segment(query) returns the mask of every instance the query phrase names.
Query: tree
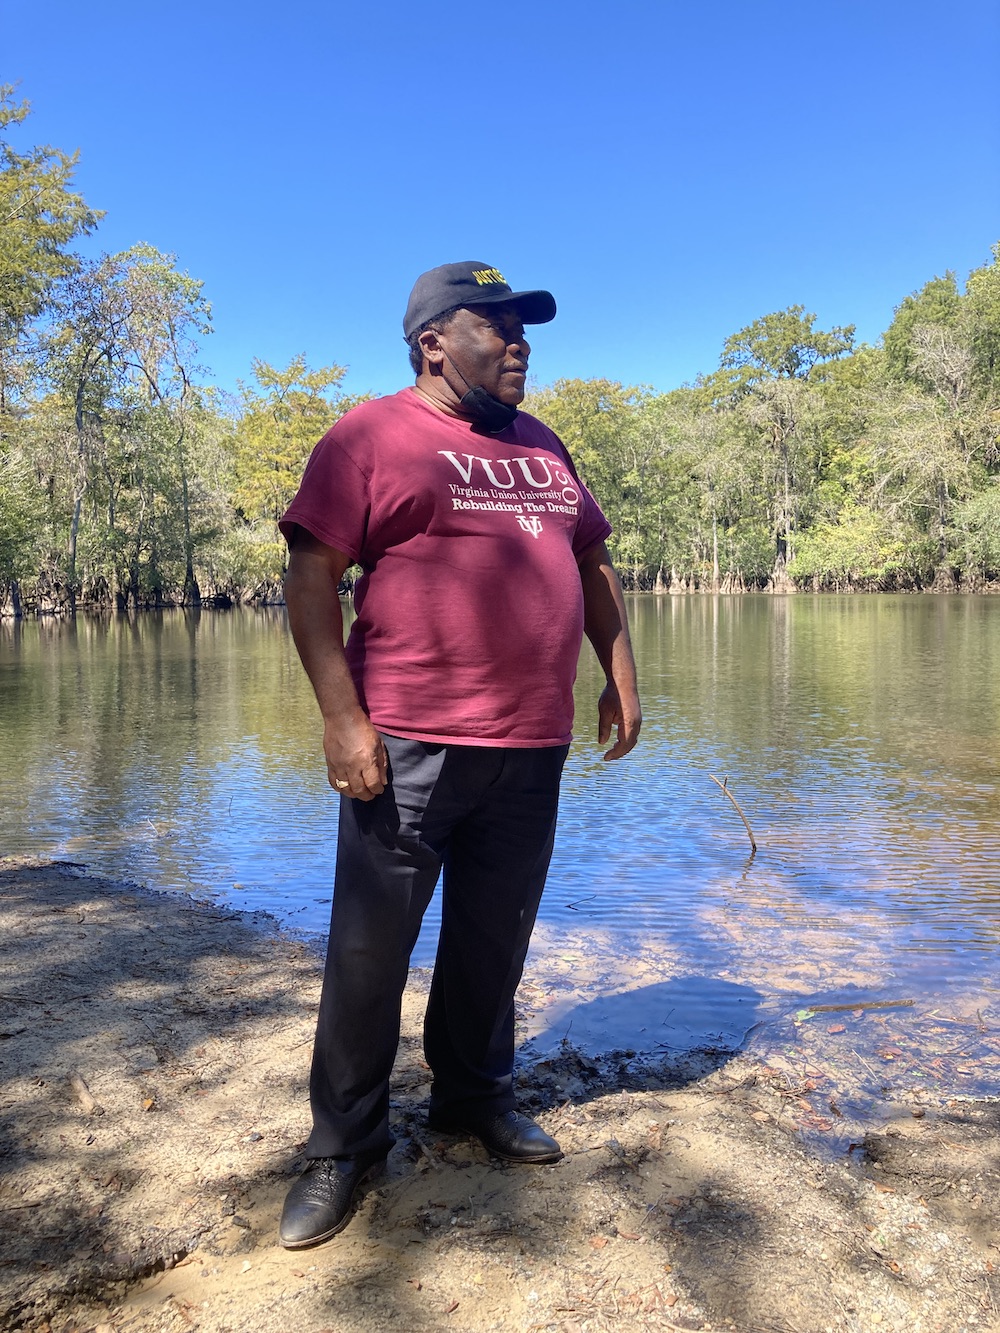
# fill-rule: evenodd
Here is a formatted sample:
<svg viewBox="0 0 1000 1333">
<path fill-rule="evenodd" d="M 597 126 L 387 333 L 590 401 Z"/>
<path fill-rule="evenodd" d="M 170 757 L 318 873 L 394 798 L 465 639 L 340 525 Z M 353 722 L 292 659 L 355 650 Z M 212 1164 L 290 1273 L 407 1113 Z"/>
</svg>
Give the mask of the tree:
<svg viewBox="0 0 1000 1333">
<path fill-rule="evenodd" d="M 344 394 L 339 387 L 348 369 L 337 364 L 310 371 L 302 354 L 282 370 L 256 358 L 252 366 L 257 388 L 242 383 L 240 410 L 233 435 L 234 486 L 232 503 L 241 522 L 247 528 L 242 545 L 252 547 L 257 584 L 262 587 L 280 582 L 285 566 L 285 549 L 276 524 L 295 496 L 305 465 L 316 443 L 345 412 L 369 396 Z"/>
<path fill-rule="evenodd" d="M 198 396 L 193 386 L 195 338 L 208 331 L 209 311 L 198 282 L 177 271 L 175 258 L 143 244 L 84 266 L 65 282 L 47 341 L 48 377 L 53 389 L 47 404 L 47 449 L 53 504 L 65 495 L 66 549 L 64 577 L 71 612 L 85 582 L 78 558 L 86 496 L 91 507 L 86 577 L 121 607 L 163 594 L 165 560 L 184 559 L 183 596 L 197 603 L 201 594 L 194 570 L 195 547 L 188 449 L 191 416 Z"/>
<path fill-rule="evenodd" d="M 980 475 L 969 439 L 944 401 L 914 387 L 905 392 L 888 385 L 872 401 L 866 444 L 871 458 L 874 484 L 870 499 L 874 506 L 929 538 L 930 567 L 924 571 L 937 590 L 951 590 L 956 586 L 956 571 L 953 561 L 952 511 L 956 502 L 970 496 Z"/>
<path fill-rule="evenodd" d="M 919 586 L 921 573 L 933 551 L 918 528 L 901 516 L 863 502 L 851 500 L 845 503 L 832 520 L 821 519 L 802 534 L 796 556 L 795 577 L 812 579 L 816 587 L 831 587 L 836 591 L 853 591 L 858 588 L 889 590 L 900 587 Z"/>
<path fill-rule="evenodd" d="M 955 508 L 954 519 L 958 550 L 964 567 L 973 584 L 984 580 L 1000 578 L 1000 479 L 993 478 L 986 487 Z"/>
<path fill-rule="evenodd" d="M 992 247 L 993 262 L 971 272 L 967 281 L 965 295 L 962 302 L 962 323 L 967 343 L 973 355 L 976 383 L 979 390 L 996 398 L 1000 396 L 1000 241 Z"/>
<path fill-rule="evenodd" d="M 36 564 L 39 531 L 42 523 L 42 501 L 30 463 L 22 449 L 9 440 L 0 439 L 0 590 L 9 591 L 15 617 L 21 616 L 20 580 L 33 572 Z"/>
<path fill-rule="evenodd" d="M 662 453 L 656 436 L 640 428 L 643 406 L 651 396 L 648 390 L 601 379 L 587 380 L 563 379 L 542 390 L 535 390 L 525 399 L 525 408 L 538 416 L 564 441 L 585 483 L 597 497 L 615 530 L 608 544 L 618 565 L 635 586 L 642 586 L 660 564 L 659 553 L 656 548 L 657 511 L 662 487 L 659 475 Z"/>
<path fill-rule="evenodd" d="M 771 582 L 775 592 L 794 591 L 788 568 L 794 557 L 794 540 L 806 491 L 815 480 L 818 439 L 815 424 L 822 405 L 820 396 L 810 382 L 818 368 L 853 351 L 854 326 L 835 327 L 827 332 L 813 328 L 816 316 L 798 305 L 762 317 L 726 340 L 718 371 L 701 386 L 720 407 L 727 407 L 741 416 L 747 447 L 757 460 L 756 472 L 767 495 L 768 519 L 773 534 L 774 554 Z"/>
<path fill-rule="evenodd" d="M 687 464 L 698 491 L 698 536 L 703 560 L 711 559 L 711 591 L 730 591 L 767 580 L 772 562 L 771 524 L 767 516 L 770 489 L 760 471 L 756 454 L 747 447 L 746 424 L 739 410 L 709 406 L 698 412 L 688 425 L 685 442 Z M 705 546 L 710 533 L 710 553 Z"/>
<path fill-rule="evenodd" d="M 185 571 L 183 592 L 185 601 L 200 605 L 201 593 L 195 574 L 188 450 L 189 424 L 193 397 L 192 376 L 195 370 L 196 336 L 211 333 L 211 309 L 202 295 L 202 283 L 176 270 L 176 256 L 164 255 L 147 245 L 137 245 L 117 258 L 124 264 L 122 279 L 130 314 L 125 326 L 126 338 L 125 367 L 132 372 L 154 408 L 164 417 L 170 449 L 176 466 L 183 533 Z"/>
<path fill-rule="evenodd" d="M 794 305 L 785 310 L 765 315 L 726 340 L 720 362 L 721 369 L 730 372 L 734 390 L 745 390 L 762 381 L 778 378 L 805 378 L 817 363 L 845 355 L 853 349 L 855 326 L 835 327 L 827 332 L 813 329 L 816 314 L 806 312 L 802 305 Z"/>
<path fill-rule="evenodd" d="M 898 378 L 905 378 L 911 373 L 913 360 L 913 331 L 919 325 L 931 325 L 953 328 L 958 324 L 961 314 L 961 298 L 954 272 L 948 271 L 944 276 L 931 279 L 918 291 L 906 297 L 895 310 L 893 320 L 882 338 L 890 374 Z"/>
<path fill-rule="evenodd" d="M 12 362 L 17 346 L 27 327 L 48 303 L 57 282 L 74 272 L 80 261 L 66 248 L 76 238 L 93 230 L 102 214 L 89 208 L 81 196 L 70 189 L 77 158 L 46 145 L 18 153 L 8 139 L 9 128 L 23 124 L 30 112 L 29 102 L 13 102 L 14 86 L 0 84 L 0 413 L 6 411 L 17 379 Z"/>
<path fill-rule="evenodd" d="M 118 262 L 108 257 L 83 267 L 64 285 L 57 318 L 47 340 L 47 375 L 54 390 L 46 405 L 49 411 L 40 418 L 44 441 L 53 447 L 48 452 L 50 501 L 56 506 L 61 491 L 69 489 L 64 574 L 70 612 L 74 612 L 80 588 L 77 559 L 84 496 L 104 467 L 105 422 L 117 390 L 126 317 Z M 110 526 L 114 530 L 114 509 L 112 504 Z"/>
</svg>

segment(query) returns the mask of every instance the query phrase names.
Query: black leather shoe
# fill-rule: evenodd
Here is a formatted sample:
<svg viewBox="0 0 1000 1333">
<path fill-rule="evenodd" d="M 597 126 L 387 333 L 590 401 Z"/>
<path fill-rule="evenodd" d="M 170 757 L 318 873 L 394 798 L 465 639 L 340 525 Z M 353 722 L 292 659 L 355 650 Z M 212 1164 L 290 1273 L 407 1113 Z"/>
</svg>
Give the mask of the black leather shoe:
<svg viewBox="0 0 1000 1333">
<path fill-rule="evenodd" d="M 303 1248 L 326 1241 L 344 1229 L 351 1218 L 354 1199 L 361 1185 L 385 1163 L 385 1151 L 352 1157 L 335 1157 L 312 1159 L 286 1196 L 279 1229 L 279 1241 L 283 1247 L 291 1249 Z"/>
<path fill-rule="evenodd" d="M 452 1120 L 444 1114 L 431 1114 L 427 1120 L 431 1129 L 456 1134 L 465 1134 L 478 1138 L 490 1154 L 511 1163 L 547 1163 L 559 1160 L 562 1156 L 559 1144 L 528 1117 L 515 1110 L 504 1112 L 493 1112 L 486 1115 Z"/>
</svg>

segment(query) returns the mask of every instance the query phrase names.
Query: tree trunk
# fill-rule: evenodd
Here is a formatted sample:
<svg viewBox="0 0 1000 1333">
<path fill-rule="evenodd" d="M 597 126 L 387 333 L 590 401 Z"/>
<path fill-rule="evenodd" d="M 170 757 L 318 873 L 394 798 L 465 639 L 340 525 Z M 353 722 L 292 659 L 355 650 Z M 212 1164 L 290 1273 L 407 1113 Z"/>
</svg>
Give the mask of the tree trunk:
<svg viewBox="0 0 1000 1333">
<path fill-rule="evenodd" d="M 956 572 L 949 558 L 947 534 L 948 516 L 948 500 L 947 487 L 940 481 L 937 487 L 937 497 L 938 545 L 939 549 L 938 562 L 933 581 L 931 591 L 938 593 L 956 591 Z"/>
<path fill-rule="evenodd" d="M 182 513 L 183 523 L 185 559 L 185 576 L 183 592 L 183 603 L 199 607 L 202 601 L 200 588 L 193 570 L 193 543 L 191 531 L 189 493 L 184 444 L 183 429 L 177 443 L 181 476 Z"/>
<path fill-rule="evenodd" d="M 77 592 L 77 554 L 78 536 L 82 505 L 83 494 L 79 493 L 74 498 L 74 505 L 69 538 L 67 582 L 70 614 L 75 616 L 76 612 Z"/>
</svg>

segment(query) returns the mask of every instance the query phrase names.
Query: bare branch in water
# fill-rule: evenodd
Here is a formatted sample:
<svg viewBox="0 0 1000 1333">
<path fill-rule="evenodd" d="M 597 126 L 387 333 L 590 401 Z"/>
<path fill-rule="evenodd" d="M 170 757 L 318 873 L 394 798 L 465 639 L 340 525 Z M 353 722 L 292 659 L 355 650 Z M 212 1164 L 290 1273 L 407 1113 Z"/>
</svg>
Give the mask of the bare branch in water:
<svg viewBox="0 0 1000 1333">
<path fill-rule="evenodd" d="M 721 782 L 716 776 L 709 774 L 711 780 L 716 783 L 729 799 L 733 805 L 743 822 L 749 837 L 753 853 L 756 853 L 757 845 L 753 833 L 749 824 L 743 811 L 728 787 L 728 776 Z"/>
</svg>

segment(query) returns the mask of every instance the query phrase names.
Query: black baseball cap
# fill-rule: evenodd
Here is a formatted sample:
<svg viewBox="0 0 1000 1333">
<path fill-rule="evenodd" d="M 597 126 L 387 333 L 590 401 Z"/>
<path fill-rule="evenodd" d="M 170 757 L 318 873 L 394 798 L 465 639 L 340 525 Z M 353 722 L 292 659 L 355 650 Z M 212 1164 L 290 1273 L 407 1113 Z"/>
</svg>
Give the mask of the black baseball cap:
<svg viewBox="0 0 1000 1333">
<path fill-rule="evenodd" d="M 538 324 L 551 321 L 556 315 L 556 303 L 550 292 L 541 290 L 514 292 L 499 270 L 476 260 L 442 265 L 426 272 L 418 278 L 411 292 L 403 322 L 404 337 L 408 340 L 414 332 L 424 324 L 449 310 L 464 306 L 498 303 L 513 303 L 524 324 Z"/>
</svg>

